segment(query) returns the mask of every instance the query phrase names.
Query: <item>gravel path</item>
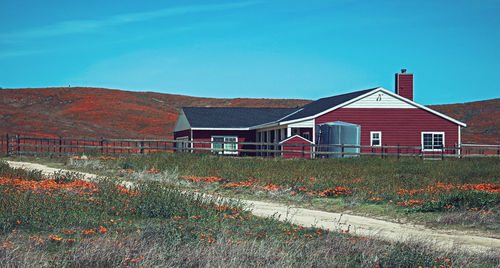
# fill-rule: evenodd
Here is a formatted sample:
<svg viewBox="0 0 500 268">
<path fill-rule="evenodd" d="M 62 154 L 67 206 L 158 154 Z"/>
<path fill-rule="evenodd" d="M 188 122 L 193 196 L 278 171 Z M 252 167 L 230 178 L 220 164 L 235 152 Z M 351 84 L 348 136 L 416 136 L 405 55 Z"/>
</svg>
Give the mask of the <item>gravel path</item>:
<svg viewBox="0 0 500 268">
<path fill-rule="evenodd" d="M 471 235 L 465 232 L 455 231 L 434 230 L 419 225 L 395 223 L 367 217 L 321 211 L 295 207 L 276 203 L 259 201 L 241 200 L 252 212 L 255 216 L 270 217 L 275 217 L 281 220 L 288 220 L 293 223 L 307 227 L 320 227 L 324 229 L 337 230 L 341 229 L 348 230 L 352 233 L 360 236 L 371 237 L 375 237 L 383 240 L 404 242 L 409 241 L 424 241 L 433 245 L 438 248 L 446 250 L 450 250 L 457 247 L 471 252 L 479 252 L 492 251 L 496 254 L 500 254 L 500 239 Z M 54 174 L 54 172 L 77 172 L 75 171 L 52 168 L 39 164 L 24 162 L 7 161 L 11 167 L 35 170 L 41 170 L 45 175 L 49 176 Z M 97 175 L 93 174 L 78 172 L 87 180 L 97 179 Z M 130 183 L 126 187 L 130 187 L 134 184 Z"/>
</svg>

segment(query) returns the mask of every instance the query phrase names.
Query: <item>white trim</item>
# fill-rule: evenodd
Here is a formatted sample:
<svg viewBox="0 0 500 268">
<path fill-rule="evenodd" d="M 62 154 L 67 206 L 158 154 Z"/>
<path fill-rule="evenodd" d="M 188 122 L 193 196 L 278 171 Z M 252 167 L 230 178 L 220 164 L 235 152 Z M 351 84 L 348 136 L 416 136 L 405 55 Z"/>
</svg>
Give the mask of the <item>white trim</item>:
<svg viewBox="0 0 500 268">
<path fill-rule="evenodd" d="M 459 148 L 457 152 L 458 155 L 460 156 L 462 152 L 461 147 L 462 149 L 461 136 L 461 127 L 459 124 L 458 129 L 458 148 Z"/>
<path fill-rule="evenodd" d="M 292 136 L 283 140 L 280 142 L 278 143 L 281 144 L 295 137 L 298 137 L 312 144 L 313 144 L 313 142 L 299 135 L 296 135 Z"/>
<path fill-rule="evenodd" d="M 280 124 L 288 124 L 300 121 L 306 120 L 313 119 L 337 109 L 343 107 L 377 92 L 377 91 L 381 91 L 400 100 L 429 112 L 441 117 L 461 126 L 466 127 L 466 124 L 450 117 L 440 113 L 425 106 L 421 105 L 392 92 L 385 89 L 381 87 L 378 87 L 364 94 L 345 102 L 331 108 L 323 111 L 314 115 L 306 117 L 279 123 Z"/>
<path fill-rule="evenodd" d="M 379 90 L 383 88 L 379 87 L 374 89 L 373 90 L 366 93 L 350 100 L 342 103 L 338 105 L 311 116 L 301 118 L 283 122 L 279 123 L 282 124 L 288 124 L 293 123 L 299 121 L 308 120 L 316 118 L 322 115 L 330 112 L 344 106 L 363 98 L 370 95 L 374 93 L 375 90 Z"/>
<path fill-rule="evenodd" d="M 254 130 L 258 131 L 268 131 L 285 128 L 284 126 L 279 126 L 277 125 L 273 127 L 265 127 L 257 129 Z"/>
<path fill-rule="evenodd" d="M 458 126 L 458 147 L 461 147 L 461 126 Z"/>
<path fill-rule="evenodd" d="M 378 88 L 381 90 L 401 100 L 413 105 L 417 106 L 417 107 L 427 111 L 441 117 L 461 126 L 466 127 L 466 124 L 450 117 L 436 111 L 432 109 L 405 98 L 392 92 L 387 90 L 383 88 Z"/>
<path fill-rule="evenodd" d="M 304 109 L 302 108 L 299 109 L 281 118 L 275 121 L 279 121 L 278 122 L 296 113 Z"/>
<path fill-rule="evenodd" d="M 193 141 L 194 141 L 193 132 L 192 128 L 190 131 L 190 140 Z M 194 148 L 194 144 L 192 141 L 190 144 L 190 148 Z"/>
<path fill-rule="evenodd" d="M 442 149 L 424 149 L 424 134 L 432 134 L 432 142 L 434 143 L 434 134 L 441 134 L 442 136 L 442 148 L 445 148 L 445 132 L 438 132 L 426 131 L 422 131 L 421 134 L 421 145 L 422 151 L 427 152 L 437 151 L 438 152 L 442 151 Z M 434 144 L 432 145 L 434 146 Z"/>
<path fill-rule="evenodd" d="M 386 108 L 403 109 L 418 109 L 413 105 L 402 101 L 398 98 L 393 97 L 393 96 L 381 91 L 377 91 L 355 102 L 348 104 L 342 108 L 362 108 L 364 109 L 369 108 L 378 109 L 383 108 L 388 109 Z"/>
<path fill-rule="evenodd" d="M 240 130 L 244 131 L 247 130 L 251 130 L 248 128 L 203 128 L 193 127 L 195 128 L 191 128 L 191 130 Z"/>
<path fill-rule="evenodd" d="M 378 147 L 382 145 L 382 132 L 380 131 L 370 131 L 370 146 L 376 146 Z M 379 134 L 379 139 L 378 137 L 379 143 L 379 145 L 373 145 L 373 134 L 374 134 L 377 133 Z"/>
<path fill-rule="evenodd" d="M 312 141 L 315 145 L 316 141 L 316 126 L 313 126 L 312 131 Z"/>
<path fill-rule="evenodd" d="M 238 136 L 226 136 L 214 135 L 216 136 L 211 136 L 211 149 L 216 149 L 213 147 L 214 143 L 214 138 L 222 138 L 224 139 L 223 144 L 224 146 L 226 141 L 224 140 L 227 138 L 234 138 L 237 140 L 234 142 L 238 142 Z M 238 154 L 238 151 L 225 151 L 225 148 L 222 148 L 222 151 L 212 151 L 221 154 L 227 155 L 228 154 Z M 236 145 L 236 150 L 238 150 L 238 144 L 235 144 L 234 145 Z M 232 145 L 233 145 L 233 144 L 229 144 Z M 231 148 L 230 150 L 232 150 Z"/>
<path fill-rule="evenodd" d="M 260 129 L 264 129 L 276 127 L 280 125 L 278 122 L 274 121 L 270 122 L 254 126 L 249 127 L 248 129 L 251 130 Z"/>
<path fill-rule="evenodd" d="M 296 128 L 310 128 L 315 126 L 315 120 L 313 119 L 311 120 L 306 120 L 298 122 L 291 124 L 289 124 L 289 127 Z"/>
</svg>

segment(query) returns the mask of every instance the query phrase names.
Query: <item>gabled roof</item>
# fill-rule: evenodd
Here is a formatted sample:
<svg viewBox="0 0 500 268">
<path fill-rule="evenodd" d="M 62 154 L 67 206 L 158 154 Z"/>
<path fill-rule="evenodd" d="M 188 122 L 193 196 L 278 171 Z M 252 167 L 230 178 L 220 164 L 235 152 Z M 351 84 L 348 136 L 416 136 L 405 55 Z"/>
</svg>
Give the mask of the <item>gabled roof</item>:
<svg viewBox="0 0 500 268">
<path fill-rule="evenodd" d="M 298 138 L 312 144 L 313 142 L 299 135 L 294 135 L 292 136 L 287 138 L 279 142 L 279 144 L 282 144 L 288 142 L 288 141 L 293 139 Z"/>
<path fill-rule="evenodd" d="M 183 107 L 183 112 L 187 119 L 191 128 L 230 129 L 247 129 L 250 127 L 275 121 L 299 109 L 297 108 L 256 108 L 234 107 Z"/>
<path fill-rule="evenodd" d="M 450 121 L 461 126 L 466 127 L 466 124 L 434 110 L 403 97 L 393 92 L 387 90 L 381 87 L 368 89 L 330 97 L 320 99 L 306 105 L 301 109 L 281 119 L 278 124 L 286 124 L 299 121 L 308 120 L 322 115 L 347 105 L 365 97 L 375 92 L 383 92 L 399 100 L 417 108 L 419 108 Z"/>
<path fill-rule="evenodd" d="M 299 110 L 297 112 L 285 117 L 280 120 L 280 122 L 287 121 L 309 117 L 320 113 L 331 108 L 339 105 L 353 99 L 365 94 L 378 88 L 371 88 L 373 89 L 368 89 L 335 96 L 323 98 L 319 99 L 304 106 Z"/>
<path fill-rule="evenodd" d="M 380 87 L 362 90 L 330 97 L 323 98 L 308 104 L 300 108 L 253 108 L 231 107 L 184 107 L 176 124 L 175 131 L 191 128 L 200 130 L 205 129 L 245 130 L 282 125 L 313 119 L 317 117 L 355 102 L 377 92 L 382 92 L 414 107 L 422 109 L 464 127 L 466 124 L 436 111 L 405 98 L 397 94 Z"/>
</svg>

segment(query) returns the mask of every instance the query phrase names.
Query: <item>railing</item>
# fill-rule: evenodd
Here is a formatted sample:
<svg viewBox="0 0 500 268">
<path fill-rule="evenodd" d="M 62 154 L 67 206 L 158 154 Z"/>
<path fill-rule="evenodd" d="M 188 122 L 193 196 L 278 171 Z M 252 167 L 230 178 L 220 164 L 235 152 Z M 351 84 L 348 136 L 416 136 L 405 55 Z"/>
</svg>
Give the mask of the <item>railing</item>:
<svg viewBox="0 0 500 268">
<path fill-rule="evenodd" d="M 422 147 L 393 145 L 367 146 L 340 144 L 323 145 L 307 144 L 287 144 L 256 142 L 228 142 L 196 141 L 163 139 L 153 140 L 131 139 L 98 139 L 29 137 L 16 135 L 0 135 L 0 151 L 7 155 L 38 154 L 54 154 L 58 155 L 77 154 L 121 155 L 126 154 L 145 154 L 153 152 L 208 152 L 238 156 L 248 156 L 285 157 L 291 154 L 295 157 L 317 158 L 328 157 L 369 156 L 390 157 L 419 157 L 423 159 L 443 159 L 447 157 L 500 157 L 500 145 L 490 145 L 462 144 L 430 151 L 422 150 Z M 213 148 L 214 143 L 218 145 L 219 149 Z"/>
</svg>

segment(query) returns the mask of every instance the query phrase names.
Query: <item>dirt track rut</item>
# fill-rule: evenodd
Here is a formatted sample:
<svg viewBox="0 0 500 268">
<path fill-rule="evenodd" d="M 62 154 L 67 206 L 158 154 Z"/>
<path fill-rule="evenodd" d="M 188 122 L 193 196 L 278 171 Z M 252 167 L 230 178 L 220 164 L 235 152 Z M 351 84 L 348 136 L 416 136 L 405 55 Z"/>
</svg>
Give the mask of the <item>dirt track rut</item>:
<svg viewBox="0 0 500 268">
<path fill-rule="evenodd" d="M 482 252 L 491 250 L 500 255 L 500 239 L 467 234 L 466 232 L 454 231 L 433 230 L 419 225 L 395 223 L 377 219 L 361 216 L 321 211 L 289 206 L 277 203 L 259 201 L 241 200 L 252 212 L 255 216 L 270 217 L 275 217 L 281 220 L 288 220 L 293 223 L 307 227 L 320 227 L 324 229 L 337 230 L 343 229 L 360 236 L 370 237 L 374 237 L 385 240 L 405 242 L 408 241 L 423 241 L 431 244 L 438 248 L 446 250 L 457 248 L 473 252 Z M 45 174 L 49 176 L 61 171 L 71 171 L 48 167 L 40 164 L 23 162 L 6 161 L 13 167 L 34 170 L 40 170 Z M 87 180 L 95 179 L 97 175 L 93 174 L 78 172 Z"/>
</svg>

